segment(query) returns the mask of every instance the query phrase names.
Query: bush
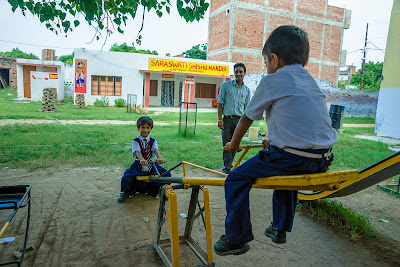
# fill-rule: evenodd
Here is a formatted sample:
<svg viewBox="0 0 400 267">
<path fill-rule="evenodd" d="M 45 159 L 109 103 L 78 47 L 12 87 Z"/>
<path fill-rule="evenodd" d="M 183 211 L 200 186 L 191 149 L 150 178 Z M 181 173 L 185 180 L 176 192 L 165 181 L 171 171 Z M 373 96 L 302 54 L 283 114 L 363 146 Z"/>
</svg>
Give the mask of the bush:
<svg viewBox="0 0 400 267">
<path fill-rule="evenodd" d="M 109 105 L 110 100 L 109 99 L 107 96 L 102 96 L 101 99 L 96 99 L 94 103 L 94 106 L 99 107 L 108 107 Z"/>
<path fill-rule="evenodd" d="M 117 107 L 122 107 L 126 106 L 126 101 L 124 99 L 120 98 L 116 99 L 114 101 L 114 106 Z"/>
</svg>

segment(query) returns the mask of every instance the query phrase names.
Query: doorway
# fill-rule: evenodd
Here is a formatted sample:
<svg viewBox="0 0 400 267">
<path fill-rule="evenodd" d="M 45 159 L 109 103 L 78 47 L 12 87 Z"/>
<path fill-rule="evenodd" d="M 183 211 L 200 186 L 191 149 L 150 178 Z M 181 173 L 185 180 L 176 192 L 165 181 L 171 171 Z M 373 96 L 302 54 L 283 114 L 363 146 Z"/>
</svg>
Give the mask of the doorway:
<svg viewBox="0 0 400 267">
<path fill-rule="evenodd" d="M 5 88 L 9 86 L 9 69 L 6 69 L 0 68 L 0 88 Z"/>
<path fill-rule="evenodd" d="M 23 73 L 24 91 L 24 97 L 29 98 L 31 98 L 31 82 L 30 78 L 31 76 L 30 72 L 32 71 L 36 71 L 36 66 L 30 66 L 24 65 L 23 68 Z"/>
<path fill-rule="evenodd" d="M 161 101 L 161 106 L 173 106 L 174 104 L 174 81 L 162 81 Z"/>
</svg>

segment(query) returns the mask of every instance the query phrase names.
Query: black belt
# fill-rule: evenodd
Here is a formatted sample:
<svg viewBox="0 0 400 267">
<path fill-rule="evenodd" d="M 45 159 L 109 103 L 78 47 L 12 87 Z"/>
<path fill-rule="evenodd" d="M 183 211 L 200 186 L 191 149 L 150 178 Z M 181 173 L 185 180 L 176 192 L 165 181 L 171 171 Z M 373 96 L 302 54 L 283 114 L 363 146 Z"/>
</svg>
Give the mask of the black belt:
<svg viewBox="0 0 400 267">
<path fill-rule="evenodd" d="M 234 115 L 225 115 L 223 116 L 228 118 L 235 119 L 240 119 L 241 117 L 242 116 Z"/>
</svg>

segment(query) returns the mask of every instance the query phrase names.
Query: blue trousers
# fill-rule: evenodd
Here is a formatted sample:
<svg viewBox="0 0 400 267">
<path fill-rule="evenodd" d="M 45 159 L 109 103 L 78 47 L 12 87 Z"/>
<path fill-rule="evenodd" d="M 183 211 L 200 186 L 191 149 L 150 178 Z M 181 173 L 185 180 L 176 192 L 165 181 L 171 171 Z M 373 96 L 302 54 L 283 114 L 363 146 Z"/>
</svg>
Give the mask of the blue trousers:
<svg viewBox="0 0 400 267">
<path fill-rule="evenodd" d="M 249 192 L 256 178 L 283 175 L 293 175 L 298 174 L 323 172 L 327 171 L 333 159 L 333 155 L 328 159 L 313 159 L 295 155 L 273 146 L 267 150 L 262 150 L 255 156 L 231 171 L 228 176 L 224 185 L 226 204 L 225 237 L 227 241 L 233 244 L 244 244 L 254 239 L 250 217 L 249 202 Z M 292 228 L 297 200 L 297 191 L 279 190 L 274 190 L 272 201 L 273 211 L 273 218 L 272 225 L 278 229 L 290 232 Z M 309 150 L 314 152 L 317 150 Z"/>
<path fill-rule="evenodd" d="M 148 172 L 142 171 L 142 167 L 137 159 L 125 172 L 121 180 L 121 192 L 126 192 L 130 195 L 133 195 L 137 193 L 146 193 L 151 196 L 157 196 L 159 189 L 166 183 L 147 182 L 136 180 L 136 176 L 144 176 L 157 174 L 154 169 L 154 166 L 158 169 L 159 173 L 162 174 L 167 170 L 157 164 L 154 164 L 153 168 Z M 171 173 L 169 172 L 163 176 L 167 177 L 171 177 Z"/>
</svg>

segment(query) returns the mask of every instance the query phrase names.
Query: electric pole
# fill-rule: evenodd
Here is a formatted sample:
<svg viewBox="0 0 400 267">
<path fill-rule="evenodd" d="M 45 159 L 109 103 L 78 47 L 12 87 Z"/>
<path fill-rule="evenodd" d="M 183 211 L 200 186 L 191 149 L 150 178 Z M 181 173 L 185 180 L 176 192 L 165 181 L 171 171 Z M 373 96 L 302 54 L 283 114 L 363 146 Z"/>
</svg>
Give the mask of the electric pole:
<svg viewBox="0 0 400 267">
<path fill-rule="evenodd" d="M 363 87 L 364 72 L 365 66 L 366 50 L 367 42 L 368 28 L 368 24 L 367 22 L 366 30 L 365 43 L 363 51 L 362 68 L 361 76 L 360 89 L 361 91 Z"/>
</svg>

